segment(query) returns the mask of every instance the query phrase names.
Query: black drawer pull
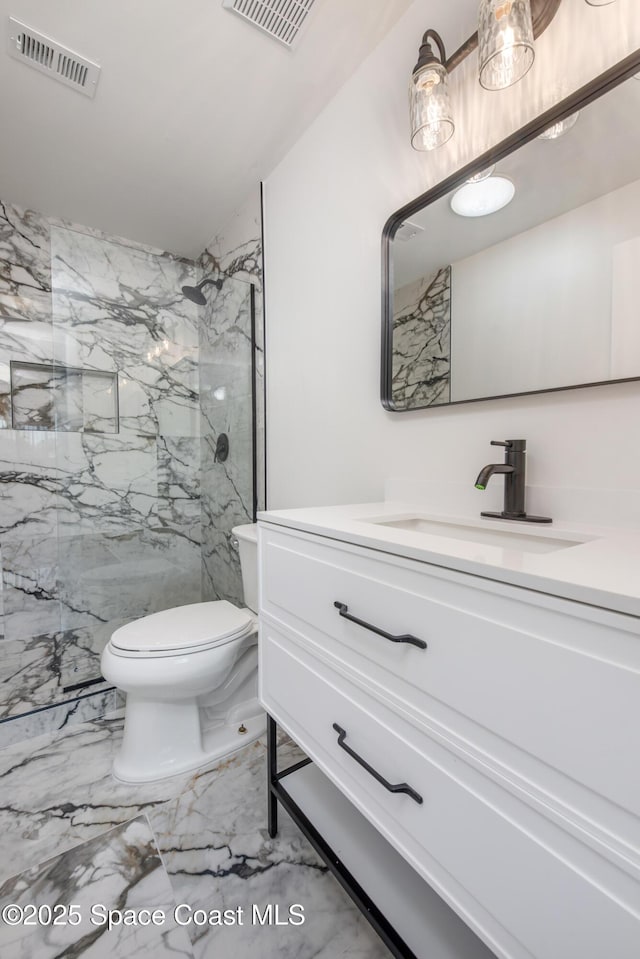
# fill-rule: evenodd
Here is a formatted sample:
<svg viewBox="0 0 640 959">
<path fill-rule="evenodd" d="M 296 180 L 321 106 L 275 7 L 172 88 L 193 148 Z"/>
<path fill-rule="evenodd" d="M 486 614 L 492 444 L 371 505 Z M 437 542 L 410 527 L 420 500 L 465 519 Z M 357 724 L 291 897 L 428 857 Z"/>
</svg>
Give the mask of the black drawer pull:
<svg viewBox="0 0 640 959">
<path fill-rule="evenodd" d="M 427 649 L 427 642 L 417 638 L 410 634 L 398 635 L 391 634 L 348 613 L 348 606 L 338 601 L 334 601 L 334 607 L 338 609 L 341 616 L 356 624 L 377 634 L 394 643 L 399 643 L 410 644 L 422 649 Z"/>
<path fill-rule="evenodd" d="M 372 767 L 344 742 L 347 734 L 345 730 L 334 722 L 333 728 L 338 734 L 338 745 L 387 790 L 393 793 L 402 793 L 406 794 L 418 804 L 423 804 L 423 798 L 406 783 L 392 784 L 385 779 Z"/>
</svg>

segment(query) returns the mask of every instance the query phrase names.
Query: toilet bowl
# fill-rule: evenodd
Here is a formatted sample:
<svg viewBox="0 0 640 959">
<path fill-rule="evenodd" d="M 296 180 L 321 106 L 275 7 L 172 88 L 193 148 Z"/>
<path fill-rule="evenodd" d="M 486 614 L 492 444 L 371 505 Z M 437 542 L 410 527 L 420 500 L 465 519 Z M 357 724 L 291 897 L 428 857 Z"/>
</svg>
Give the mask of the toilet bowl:
<svg viewBox="0 0 640 959">
<path fill-rule="evenodd" d="M 117 780 L 135 783 L 159 780 L 209 764 L 256 739 L 265 730 L 265 716 L 257 697 L 257 536 L 254 524 L 234 528 L 240 551 L 246 609 L 241 609 L 224 600 L 186 605 L 151 614 L 116 629 L 102 655 L 102 676 L 126 694 L 124 737 L 112 769 Z"/>
</svg>

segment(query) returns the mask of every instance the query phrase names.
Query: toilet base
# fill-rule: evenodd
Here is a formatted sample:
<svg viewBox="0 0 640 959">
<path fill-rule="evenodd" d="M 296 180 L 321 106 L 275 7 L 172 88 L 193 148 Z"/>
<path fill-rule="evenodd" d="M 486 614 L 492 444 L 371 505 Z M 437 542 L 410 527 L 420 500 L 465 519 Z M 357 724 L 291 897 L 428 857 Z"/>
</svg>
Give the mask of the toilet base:
<svg viewBox="0 0 640 959">
<path fill-rule="evenodd" d="M 143 701 L 132 701 L 128 696 L 125 714 L 125 729 L 122 747 L 113 764 L 113 777 L 120 782 L 134 784 L 160 781 L 208 766 L 235 752 L 259 738 L 266 731 L 266 715 L 257 702 L 248 704 L 244 720 L 237 720 L 229 716 L 229 721 L 216 723 L 201 730 L 199 710 L 193 703 L 179 703 L 163 704 L 163 716 L 159 718 L 156 705 Z M 154 749 L 140 737 L 140 730 L 153 728 Z M 157 744 L 165 742 L 167 749 L 158 749 Z M 146 719 L 152 719 L 153 727 L 146 725 Z M 151 704 L 153 708 L 153 715 L 147 713 Z"/>
</svg>

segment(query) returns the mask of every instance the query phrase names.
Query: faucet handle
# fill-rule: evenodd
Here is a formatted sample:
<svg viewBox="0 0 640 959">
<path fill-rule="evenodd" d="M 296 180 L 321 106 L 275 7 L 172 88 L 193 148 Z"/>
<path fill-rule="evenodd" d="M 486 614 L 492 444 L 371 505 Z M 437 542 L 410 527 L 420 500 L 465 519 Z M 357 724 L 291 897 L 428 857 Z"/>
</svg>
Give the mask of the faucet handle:
<svg viewBox="0 0 640 959">
<path fill-rule="evenodd" d="M 490 445 L 503 447 L 507 449 L 512 450 L 515 452 L 526 452 L 526 440 L 522 439 L 511 439 L 513 440 L 497 441 L 490 441 Z"/>
</svg>

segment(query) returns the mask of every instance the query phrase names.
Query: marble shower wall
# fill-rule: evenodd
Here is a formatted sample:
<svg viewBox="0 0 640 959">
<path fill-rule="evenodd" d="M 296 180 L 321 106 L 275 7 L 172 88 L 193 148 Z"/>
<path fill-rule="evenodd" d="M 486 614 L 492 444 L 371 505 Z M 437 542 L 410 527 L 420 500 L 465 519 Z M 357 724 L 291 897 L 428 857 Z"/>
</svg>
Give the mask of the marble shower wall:
<svg viewBox="0 0 640 959">
<path fill-rule="evenodd" d="M 220 291 L 214 286 L 206 287 L 207 305 L 203 309 L 200 346 L 201 429 L 202 483 L 201 487 L 203 582 L 203 599 L 226 599 L 235 603 L 243 603 L 241 574 L 238 555 L 232 544 L 231 530 L 236 525 L 252 522 L 254 505 L 252 475 L 253 441 L 251 312 L 253 307 L 255 326 L 254 360 L 256 384 L 256 509 L 264 509 L 266 504 L 264 384 L 264 340 L 261 220 L 260 198 L 257 191 L 237 213 L 223 232 L 212 240 L 200 258 L 202 276 L 215 276 L 223 280 Z M 221 432 L 227 432 L 230 443 L 229 457 L 224 464 L 214 461 L 216 439 Z"/>
<path fill-rule="evenodd" d="M 392 393 L 395 407 L 404 410 L 448 403 L 451 397 L 451 266 L 445 266 L 431 277 L 423 277 L 394 291 L 392 375 Z"/>
<path fill-rule="evenodd" d="M 0 202 L 0 549 L 3 575 L 0 597 L 0 720 L 59 704 L 55 722 L 62 725 L 77 708 L 70 686 L 99 677 L 99 656 L 113 629 L 125 621 L 166 607 L 201 599 L 199 309 L 184 298 L 179 287 L 196 279 L 196 264 L 90 231 L 65 225 Z M 11 738 L 12 723 L 0 724 L 0 744 Z M 41 732 L 43 713 L 34 725 Z M 96 704 L 104 687 L 97 686 Z"/>
</svg>

